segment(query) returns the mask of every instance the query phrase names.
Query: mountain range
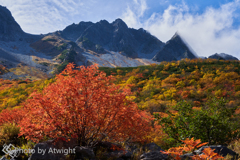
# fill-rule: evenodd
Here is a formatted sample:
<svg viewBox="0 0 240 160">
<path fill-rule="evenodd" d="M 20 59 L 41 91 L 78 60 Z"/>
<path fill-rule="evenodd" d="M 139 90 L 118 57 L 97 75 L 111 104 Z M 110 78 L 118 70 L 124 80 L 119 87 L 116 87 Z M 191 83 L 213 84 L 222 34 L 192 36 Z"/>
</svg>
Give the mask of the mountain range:
<svg viewBox="0 0 240 160">
<path fill-rule="evenodd" d="M 61 31 L 57 31 L 52 33 L 38 35 L 34 35 L 26 33 L 21 29 L 20 25 L 16 22 L 11 13 L 6 7 L 0 6 L 0 63 L 8 68 L 9 72 L 0 76 L 0 78 L 11 79 L 23 77 L 31 78 L 35 77 L 39 78 L 39 75 L 50 76 L 60 72 L 69 62 L 73 62 L 79 66 L 82 65 L 89 65 L 97 63 L 99 66 L 112 67 L 134 67 L 142 65 L 147 65 L 153 63 L 159 63 L 162 61 L 180 60 L 184 58 L 194 59 L 195 58 L 199 58 L 183 38 L 177 32 L 168 42 L 164 43 L 147 31 L 142 28 L 138 29 L 129 28 L 123 20 L 117 19 L 111 23 L 105 20 L 102 20 L 96 23 L 88 22 L 81 22 L 77 24 L 71 24 Z M 222 53 L 220 54 L 215 54 L 209 57 L 210 58 L 232 60 L 238 60 L 237 58 L 227 54 Z"/>
</svg>

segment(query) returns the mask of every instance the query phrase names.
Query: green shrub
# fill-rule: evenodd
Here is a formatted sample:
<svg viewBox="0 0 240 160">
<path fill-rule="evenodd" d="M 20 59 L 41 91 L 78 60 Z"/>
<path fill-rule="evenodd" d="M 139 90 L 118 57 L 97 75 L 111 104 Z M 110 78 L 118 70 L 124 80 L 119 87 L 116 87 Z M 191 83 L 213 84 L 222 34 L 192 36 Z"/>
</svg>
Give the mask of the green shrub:
<svg viewBox="0 0 240 160">
<path fill-rule="evenodd" d="M 63 71 L 69 62 L 67 61 L 63 62 L 65 63 L 60 64 L 57 68 L 57 73 L 59 73 Z"/>
<path fill-rule="evenodd" d="M 67 47 L 67 43 L 63 43 L 63 44 L 57 47 L 57 50 L 62 50 L 66 48 Z"/>
<path fill-rule="evenodd" d="M 227 109 L 226 102 L 223 98 L 219 99 L 212 98 L 205 106 L 203 106 L 201 110 L 197 110 L 193 108 L 193 105 L 185 101 L 179 102 L 173 109 L 178 112 L 175 114 L 168 112 L 169 116 L 164 118 L 160 117 L 159 115 L 155 114 L 155 118 L 159 120 L 159 123 L 163 126 L 163 130 L 172 138 L 174 139 L 176 145 L 180 144 L 182 140 L 193 137 L 197 139 L 201 139 L 203 142 L 207 142 L 211 145 L 221 144 L 222 145 L 226 145 L 234 139 L 239 138 L 240 129 L 239 124 L 237 120 L 239 118 L 235 115 L 236 107 L 228 108 Z"/>
</svg>

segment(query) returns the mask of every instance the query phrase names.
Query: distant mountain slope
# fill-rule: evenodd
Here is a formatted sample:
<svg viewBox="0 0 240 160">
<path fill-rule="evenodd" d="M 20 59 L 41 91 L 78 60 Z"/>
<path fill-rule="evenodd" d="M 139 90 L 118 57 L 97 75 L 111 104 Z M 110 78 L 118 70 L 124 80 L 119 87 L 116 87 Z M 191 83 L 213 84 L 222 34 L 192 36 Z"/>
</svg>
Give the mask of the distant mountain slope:
<svg viewBox="0 0 240 160">
<path fill-rule="evenodd" d="M 61 33 L 62 37 L 68 40 L 74 41 L 81 47 L 88 50 L 92 50 L 96 52 L 107 53 L 103 50 L 113 51 L 116 52 L 120 52 L 129 57 L 134 58 L 147 58 L 151 59 L 156 53 L 158 51 L 164 46 L 164 43 L 159 40 L 143 29 L 138 29 L 138 30 L 130 28 L 120 19 L 116 19 L 114 22 L 110 23 L 106 20 L 102 20 L 96 23 L 88 22 L 81 22 L 78 24 L 73 24 L 65 28 Z"/>
<path fill-rule="evenodd" d="M 19 25 L 12 16 L 11 13 L 6 7 L 0 6 L 0 40 L 8 41 L 11 40 L 17 40 L 15 39 L 19 38 L 25 34 Z"/>
<path fill-rule="evenodd" d="M 179 60 L 185 58 L 193 59 L 198 57 L 191 51 L 187 45 L 182 39 L 178 33 L 175 33 L 175 34 L 166 44 L 163 48 L 163 49 L 158 52 L 153 58 L 154 61 L 159 61 L 157 62 L 166 61 Z"/>
<path fill-rule="evenodd" d="M 237 60 L 239 59 L 231 55 L 223 53 L 217 54 L 219 53 L 216 53 L 208 57 L 209 58 L 223 60 Z"/>
</svg>

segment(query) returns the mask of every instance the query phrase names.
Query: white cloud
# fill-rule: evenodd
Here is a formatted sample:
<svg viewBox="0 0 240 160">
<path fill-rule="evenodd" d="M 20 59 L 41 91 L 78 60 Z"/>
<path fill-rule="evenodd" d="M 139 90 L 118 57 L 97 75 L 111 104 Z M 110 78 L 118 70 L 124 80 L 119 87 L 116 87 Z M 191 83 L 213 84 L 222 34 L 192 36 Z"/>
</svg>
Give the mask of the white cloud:
<svg viewBox="0 0 240 160">
<path fill-rule="evenodd" d="M 16 21 L 20 24 L 21 28 L 26 32 L 34 34 L 46 33 L 64 29 L 66 26 L 71 24 L 76 21 L 75 16 L 78 15 L 80 19 L 84 14 L 80 14 L 89 12 L 84 6 L 83 0 L 54 0 L 50 1 L 46 0 L 38 0 L 34 1 L 30 0 L 14 0 L 8 1 L 4 0 L 0 0 L 0 4 L 7 7 L 11 12 Z M 92 3 L 92 0 L 90 0 L 86 3 L 88 4 Z"/>
<path fill-rule="evenodd" d="M 177 30 L 187 42 L 199 56 L 208 56 L 215 53 L 219 53 L 224 52 L 228 54 L 231 54 L 239 58 L 240 58 L 240 44 L 239 46 L 240 38 L 240 27 L 234 29 L 233 26 L 234 19 L 238 17 L 235 11 L 239 9 L 240 4 L 239 0 L 232 2 L 221 5 L 221 7 L 216 9 L 217 8 L 208 7 L 202 14 L 198 14 L 189 12 L 189 8 L 184 2 L 180 5 L 171 5 L 161 14 L 157 13 L 153 13 L 148 19 L 141 23 L 140 20 L 141 17 L 137 16 L 142 10 L 138 5 L 143 4 L 144 1 L 137 2 L 133 8 L 129 7 L 128 6 L 127 11 L 123 16 L 123 18 L 130 27 L 137 28 L 142 27 L 146 29 L 161 40 L 165 42 L 171 38 Z M 139 8 L 136 12 L 136 5 L 138 9 Z"/>
<path fill-rule="evenodd" d="M 126 0 L 117 0 L 119 1 L 105 0 L 100 1 L 98 0 L 0 0 L 0 5 L 6 6 L 11 12 L 13 16 L 18 23 L 25 32 L 33 34 L 38 34 L 42 33 L 44 34 L 58 30 L 61 30 L 73 23 L 78 23 L 82 21 L 89 21 L 96 22 L 104 19 L 109 21 L 113 21 L 120 16 L 127 5 Z M 141 7 L 142 12 L 146 9 L 144 3 Z M 140 3 L 140 1 L 137 0 L 136 3 Z"/>
<path fill-rule="evenodd" d="M 137 28 L 141 27 L 140 19 L 141 19 L 145 12 L 148 8 L 147 5 L 146 0 L 133 0 L 134 4 L 132 9 L 129 4 L 125 12 L 122 17 L 123 20 L 126 24 L 127 22 L 128 27 L 132 27 Z"/>
</svg>

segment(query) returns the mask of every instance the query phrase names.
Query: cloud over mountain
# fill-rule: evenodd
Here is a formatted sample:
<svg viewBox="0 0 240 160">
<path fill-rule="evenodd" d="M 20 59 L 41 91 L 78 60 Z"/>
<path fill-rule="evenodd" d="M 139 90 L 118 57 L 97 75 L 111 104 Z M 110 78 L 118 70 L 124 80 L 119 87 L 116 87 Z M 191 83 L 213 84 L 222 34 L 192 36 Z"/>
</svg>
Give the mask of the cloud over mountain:
<svg viewBox="0 0 240 160">
<path fill-rule="evenodd" d="M 240 57 L 239 52 L 240 48 L 238 44 L 240 40 L 240 26 L 234 26 L 234 22 L 239 16 L 235 12 L 240 10 L 240 4 L 239 0 L 235 0 L 235 1 L 224 4 L 219 8 L 208 7 L 203 13 L 193 12 L 193 10 L 197 8 L 190 8 L 183 0 L 183 3 L 179 5 L 171 5 L 161 13 L 153 12 L 149 18 L 143 21 L 142 20 L 144 13 L 139 17 L 139 12 L 146 11 L 146 9 L 144 10 L 141 8 L 148 8 L 148 6 L 145 6 L 147 1 L 145 0 L 135 0 L 138 7 L 128 7 L 123 15 L 123 20 L 131 27 L 142 27 L 150 31 L 150 33 L 156 36 L 160 39 L 165 42 L 170 39 L 173 34 L 177 31 L 183 36 L 192 48 L 196 51 L 198 55 L 208 56 L 216 52 L 223 52 L 227 53 Z M 139 7 L 144 6 L 146 7 Z"/>
</svg>

